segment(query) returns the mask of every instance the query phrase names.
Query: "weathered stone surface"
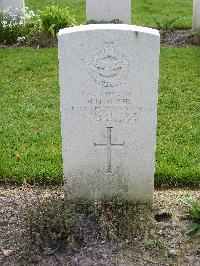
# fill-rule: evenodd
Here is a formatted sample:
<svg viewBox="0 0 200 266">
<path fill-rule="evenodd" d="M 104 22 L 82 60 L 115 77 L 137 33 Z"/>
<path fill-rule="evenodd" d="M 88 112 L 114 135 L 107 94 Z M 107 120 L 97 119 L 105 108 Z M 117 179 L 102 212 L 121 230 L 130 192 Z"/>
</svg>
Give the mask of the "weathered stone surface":
<svg viewBox="0 0 200 266">
<path fill-rule="evenodd" d="M 86 14 L 87 20 L 103 21 L 107 21 L 109 22 L 115 19 L 117 19 L 123 23 L 127 24 L 131 24 L 131 0 L 86 0 Z"/>
<path fill-rule="evenodd" d="M 19 14 L 23 12 L 24 6 L 24 0 L 0 0 L 0 9 L 5 9 L 10 8 L 14 13 L 18 13 Z"/>
<path fill-rule="evenodd" d="M 152 201 L 153 196 L 156 140 L 157 103 L 159 68 L 159 56 L 160 40 L 158 31 L 146 28 L 120 24 L 122 25 L 93 25 L 81 26 L 64 29 L 59 32 L 59 55 L 61 99 L 62 144 L 65 182 L 65 189 L 72 197 L 103 198 L 119 195 L 129 200 L 147 202 Z"/>
<path fill-rule="evenodd" d="M 195 30 L 199 29 L 200 31 L 200 0 L 194 0 L 193 9 L 193 30 Z"/>
</svg>

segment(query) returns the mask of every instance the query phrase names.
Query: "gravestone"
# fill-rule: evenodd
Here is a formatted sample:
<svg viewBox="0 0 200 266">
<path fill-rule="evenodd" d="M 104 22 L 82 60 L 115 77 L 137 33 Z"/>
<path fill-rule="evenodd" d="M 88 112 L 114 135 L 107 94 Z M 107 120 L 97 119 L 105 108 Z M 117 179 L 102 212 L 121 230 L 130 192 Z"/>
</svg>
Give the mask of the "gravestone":
<svg viewBox="0 0 200 266">
<path fill-rule="evenodd" d="M 97 25 L 78 26 L 60 30 L 58 38 L 59 44 L 59 56 L 61 100 L 62 145 L 65 181 L 65 190 L 70 196 L 90 199 L 103 198 L 111 198 L 116 195 L 131 201 L 151 202 L 153 197 L 156 139 L 157 108 L 159 65 L 160 36 L 157 30 L 135 26 L 120 24 L 95 24 Z"/>
<path fill-rule="evenodd" d="M 131 24 L 131 0 L 86 0 L 86 16 L 88 21 L 92 20 L 100 22 L 101 21 L 105 21 L 109 22 L 114 20 L 116 19 L 123 23 L 127 24 Z"/>
<path fill-rule="evenodd" d="M 23 13 L 24 5 L 24 0 L 0 0 L 0 9 L 6 9 L 10 8 L 11 11 L 15 14 L 19 14 Z"/>
<path fill-rule="evenodd" d="M 193 9 L 193 24 L 192 29 L 195 30 L 199 29 L 200 31 L 200 0 L 194 0 Z"/>
</svg>

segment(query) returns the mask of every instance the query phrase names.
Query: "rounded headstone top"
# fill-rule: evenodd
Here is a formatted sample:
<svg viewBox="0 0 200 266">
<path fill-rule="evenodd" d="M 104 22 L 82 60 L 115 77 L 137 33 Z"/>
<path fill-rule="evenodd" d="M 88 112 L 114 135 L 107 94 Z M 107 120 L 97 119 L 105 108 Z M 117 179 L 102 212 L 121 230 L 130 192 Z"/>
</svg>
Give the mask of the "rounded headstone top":
<svg viewBox="0 0 200 266">
<path fill-rule="evenodd" d="M 137 32 L 155 35 L 159 36 L 160 35 L 158 30 L 150 28 L 140 26 L 123 24 L 91 24 L 87 25 L 83 25 L 66 28 L 60 30 L 58 36 L 59 36 L 71 33 L 86 31 L 106 30 L 112 30 L 129 31 Z"/>
</svg>

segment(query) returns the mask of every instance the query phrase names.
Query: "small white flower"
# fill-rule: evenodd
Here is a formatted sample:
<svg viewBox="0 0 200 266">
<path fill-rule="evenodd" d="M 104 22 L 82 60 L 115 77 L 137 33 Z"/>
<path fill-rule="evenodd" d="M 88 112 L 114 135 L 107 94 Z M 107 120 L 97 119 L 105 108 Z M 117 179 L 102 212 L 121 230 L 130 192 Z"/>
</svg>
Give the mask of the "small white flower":
<svg viewBox="0 0 200 266">
<path fill-rule="evenodd" d="M 17 40 L 19 43 L 25 43 L 26 41 L 26 37 L 24 36 L 20 37 L 18 37 Z"/>
<path fill-rule="evenodd" d="M 6 20 L 1 22 L 3 23 L 2 24 L 3 28 L 5 28 L 9 25 L 8 24 Z"/>
</svg>

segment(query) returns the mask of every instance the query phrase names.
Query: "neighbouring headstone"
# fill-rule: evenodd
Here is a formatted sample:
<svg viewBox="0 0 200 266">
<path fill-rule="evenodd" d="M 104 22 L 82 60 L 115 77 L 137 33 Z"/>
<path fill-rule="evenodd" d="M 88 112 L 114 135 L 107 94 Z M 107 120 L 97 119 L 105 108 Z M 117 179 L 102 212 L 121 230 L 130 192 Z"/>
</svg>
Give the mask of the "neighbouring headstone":
<svg viewBox="0 0 200 266">
<path fill-rule="evenodd" d="M 153 198 L 156 139 L 157 107 L 158 89 L 160 37 L 157 30 L 135 26 L 120 24 L 95 24 L 97 25 L 78 26 L 60 30 L 58 38 L 59 44 L 59 56 L 61 100 L 62 145 L 65 181 L 65 191 L 72 197 L 76 197 L 92 199 L 101 198 L 111 198 L 116 195 L 131 201 L 151 202 Z"/>
<path fill-rule="evenodd" d="M 15 14 L 22 14 L 25 6 L 24 4 L 24 0 L 0 0 L 0 9 L 8 9 L 8 8 Z"/>
<path fill-rule="evenodd" d="M 127 24 L 131 24 L 131 0 L 86 0 L 86 16 L 88 21 L 92 20 L 100 22 L 101 21 L 109 22 L 114 20 L 118 20 L 123 23 Z"/>
<path fill-rule="evenodd" d="M 200 0 L 194 0 L 193 9 L 193 24 L 192 29 L 195 30 L 199 29 L 200 31 Z"/>
</svg>

